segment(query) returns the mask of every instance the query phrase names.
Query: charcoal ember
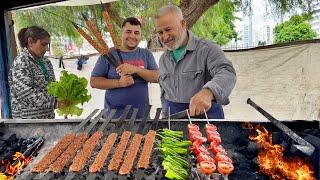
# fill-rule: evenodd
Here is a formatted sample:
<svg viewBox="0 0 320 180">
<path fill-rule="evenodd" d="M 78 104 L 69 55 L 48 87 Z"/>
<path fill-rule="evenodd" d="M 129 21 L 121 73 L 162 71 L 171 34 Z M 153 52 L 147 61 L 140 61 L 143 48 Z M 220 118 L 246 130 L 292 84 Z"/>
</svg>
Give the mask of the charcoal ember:
<svg viewBox="0 0 320 180">
<path fill-rule="evenodd" d="M 256 180 L 257 178 L 257 177 L 256 173 L 250 171 L 244 170 L 241 170 L 237 171 L 237 173 L 231 173 L 228 177 L 229 180 L 234 180 L 239 179 L 240 176 L 242 178 L 240 179 L 251 180 Z"/>
<path fill-rule="evenodd" d="M 246 146 L 242 146 L 238 148 L 237 149 L 238 152 L 245 153 L 247 152 L 247 144 Z"/>
<path fill-rule="evenodd" d="M 232 155 L 233 162 L 246 162 L 247 160 L 247 158 L 241 153 L 237 152 L 233 152 Z"/>
<path fill-rule="evenodd" d="M 26 146 L 22 146 L 21 148 L 20 146 L 20 152 L 24 152 L 28 149 L 27 148 Z"/>
<path fill-rule="evenodd" d="M 16 144 L 12 144 L 12 147 L 11 145 L 12 150 L 18 152 L 16 151 L 23 152 L 25 151 L 21 151 L 21 145 L 20 147 L 18 143 L 14 143 Z"/>
<path fill-rule="evenodd" d="M 118 178 L 116 179 L 121 180 L 134 179 L 133 175 L 129 174 L 127 175 L 125 175 L 121 176 L 123 175 L 118 175 Z"/>
<path fill-rule="evenodd" d="M 53 179 L 61 179 L 65 178 L 65 177 L 67 173 L 68 172 L 63 171 L 59 173 L 55 173 L 54 172 Z M 49 173 L 48 174 L 49 176 Z"/>
<path fill-rule="evenodd" d="M 269 180 L 270 178 L 268 176 L 256 173 L 256 179 L 263 180 Z"/>
<path fill-rule="evenodd" d="M 259 165 L 259 162 L 257 157 L 256 157 L 252 159 L 251 162 L 252 165 Z"/>
<path fill-rule="evenodd" d="M 258 161 L 258 160 L 257 156 L 256 158 L 252 159 L 250 163 L 251 171 L 256 172 L 258 172 L 260 169 Z"/>
<path fill-rule="evenodd" d="M 251 165 L 250 162 L 240 162 L 238 163 L 233 163 L 235 168 L 235 169 L 242 170 L 250 170 L 251 169 Z"/>
<path fill-rule="evenodd" d="M 0 140 L 0 151 L 2 149 L 6 149 L 4 148 L 8 145 L 6 145 L 6 141 L 2 140 Z"/>
<path fill-rule="evenodd" d="M 197 168 L 193 167 L 192 167 L 190 171 L 190 179 L 199 179 L 200 178 L 198 172 L 197 173 Z"/>
<path fill-rule="evenodd" d="M 4 159 L 11 159 L 15 152 L 11 150 L 10 149 L 9 147 L 8 150 L 7 148 L 4 154 Z"/>
<path fill-rule="evenodd" d="M 272 132 L 272 144 L 280 144 L 284 141 L 284 137 L 282 132 Z"/>
<path fill-rule="evenodd" d="M 155 168 L 148 168 L 146 169 L 145 170 L 145 174 L 147 175 L 151 175 L 154 171 L 155 173 Z"/>
<path fill-rule="evenodd" d="M 247 153 L 245 153 L 245 155 L 248 159 L 252 159 L 257 156 L 259 151 L 258 152 L 258 147 L 256 143 L 251 141 L 248 143 L 247 149 L 246 147 Z"/>
<path fill-rule="evenodd" d="M 144 180 L 154 180 L 157 179 L 155 180 L 160 179 L 165 179 L 163 178 L 158 178 L 155 176 L 148 176 L 141 178 Z"/>
<path fill-rule="evenodd" d="M 17 136 L 16 138 L 16 134 L 13 134 L 7 138 L 6 141 L 8 146 L 10 146 L 18 141 Z"/>
<path fill-rule="evenodd" d="M 0 166 L 0 172 L 5 172 L 6 171 L 6 167 L 4 166 Z"/>
<path fill-rule="evenodd" d="M 155 179 L 164 179 L 165 173 L 164 169 L 160 168 L 155 175 Z"/>
<path fill-rule="evenodd" d="M 234 142 L 232 143 L 235 145 L 240 147 L 247 146 L 250 141 L 248 138 L 236 138 Z"/>
</svg>

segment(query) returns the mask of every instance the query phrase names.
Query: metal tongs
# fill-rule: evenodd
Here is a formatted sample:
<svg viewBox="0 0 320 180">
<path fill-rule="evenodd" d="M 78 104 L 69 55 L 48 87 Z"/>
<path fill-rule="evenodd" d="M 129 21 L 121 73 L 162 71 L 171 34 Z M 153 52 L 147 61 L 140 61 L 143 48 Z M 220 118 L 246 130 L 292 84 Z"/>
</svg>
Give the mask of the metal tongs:
<svg viewBox="0 0 320 180">
<path fill-rule="evenodd" d="M 115 58 L 111 52 L 107 52 L 109 53 L 103 55 L 103 57 L 105 57 L 111 65 L 115 67 L 116 68 L 122 64 L 124 63 L 122 56 L 119 49 L 116 49 L 117 53 L 119 57 L 119 59 Z"/>
<path fill-rule="evenodd" d="M 315 147 L 307 141 L 300 137 L 300 136 L 290 129 L 288 127 L 268 113 L 266 111 L 256 104 L 249 98 L 247 100 L 247 103 L 257 110 L 259 112 L 270 121 L 283 132 L 291 138 L 298 144 L 296 144 L 292 145 L 294 146 L 302 152 L 309 156 L 310 156 L 314 153 L 315 149 Z"/>
</svg>

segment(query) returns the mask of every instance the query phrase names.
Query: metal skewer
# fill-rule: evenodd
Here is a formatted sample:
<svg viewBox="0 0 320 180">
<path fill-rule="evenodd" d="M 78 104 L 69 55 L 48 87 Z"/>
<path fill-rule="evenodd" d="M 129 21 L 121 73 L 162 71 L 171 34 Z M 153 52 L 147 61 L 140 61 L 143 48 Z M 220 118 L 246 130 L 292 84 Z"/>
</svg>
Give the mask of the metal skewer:
<svg viewBox="0 0 320 180">
<path fill-rule="evenodd" d="M 208 118 L 207 114 L 205 109 L 204 108 L 204 112 L 207 122 L 207 124 L 210 124 Z"/>
<path fill-rule="evenodd" d="M 169 113 L 168 120 L 168 127 L 170 131 L 170 124 L 171 116 L 170 109 L 170 105 L 168 108 Z"/>
<path fill-rule="evenodd" d="M 190 125 L 191 124 L 192 124 L 189 112 L 188 108 L 187 111 L 186 110 L 188 117 Z"/>
</svg>

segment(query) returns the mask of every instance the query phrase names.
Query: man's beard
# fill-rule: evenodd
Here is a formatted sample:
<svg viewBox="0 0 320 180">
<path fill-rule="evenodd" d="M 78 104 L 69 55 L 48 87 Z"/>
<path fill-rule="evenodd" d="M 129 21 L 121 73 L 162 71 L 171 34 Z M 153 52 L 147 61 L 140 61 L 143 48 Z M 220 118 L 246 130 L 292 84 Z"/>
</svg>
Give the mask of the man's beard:
<svg viewBox="0 0 320 180">
<path fill-rule="evenodd" d="M 173 45 L 173 47 L 168 46 L 164 43 L 160 41 L 161 43 L 167 50 L 172 51 L 179 48 L 180 47 L 181 47 L 184 41 L 184 36 L 185 38 L 186 31 L 183 31 L 178 37 L 177 41 L 175 45 Z"/>
</svg>

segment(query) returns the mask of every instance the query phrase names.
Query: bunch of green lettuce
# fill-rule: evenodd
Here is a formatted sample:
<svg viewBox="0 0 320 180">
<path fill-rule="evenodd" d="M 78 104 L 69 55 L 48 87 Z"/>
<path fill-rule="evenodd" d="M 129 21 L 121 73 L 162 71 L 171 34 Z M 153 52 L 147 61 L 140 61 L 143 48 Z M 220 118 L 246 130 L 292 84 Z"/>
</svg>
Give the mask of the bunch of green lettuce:
<svg viewBox="0 0 320 180">
<path fill-rule="evenodd" d="M 88 94 L 87 86 L 88 82 L 85 78 L 81 77 L 81 78 L 74 74 L 70 74 L 66 71 L 61 71 L 62 75 L 60 76 L 60 80 L 56 82 L 52 82 L 48 85 L 47 89 L 49 94 L 53 95 L 57 100 L 58 102 L 58 109 L 57 111 L 59 115 L 64 115 L 66 119 L 67 115 L 75 115 L 80 116 L 82 113 L 83 109 L 77 106 L 79 104 L 83 105 L 84 102 L 88 102 L 91 98 L 91 95 Z"/>
</svg>

